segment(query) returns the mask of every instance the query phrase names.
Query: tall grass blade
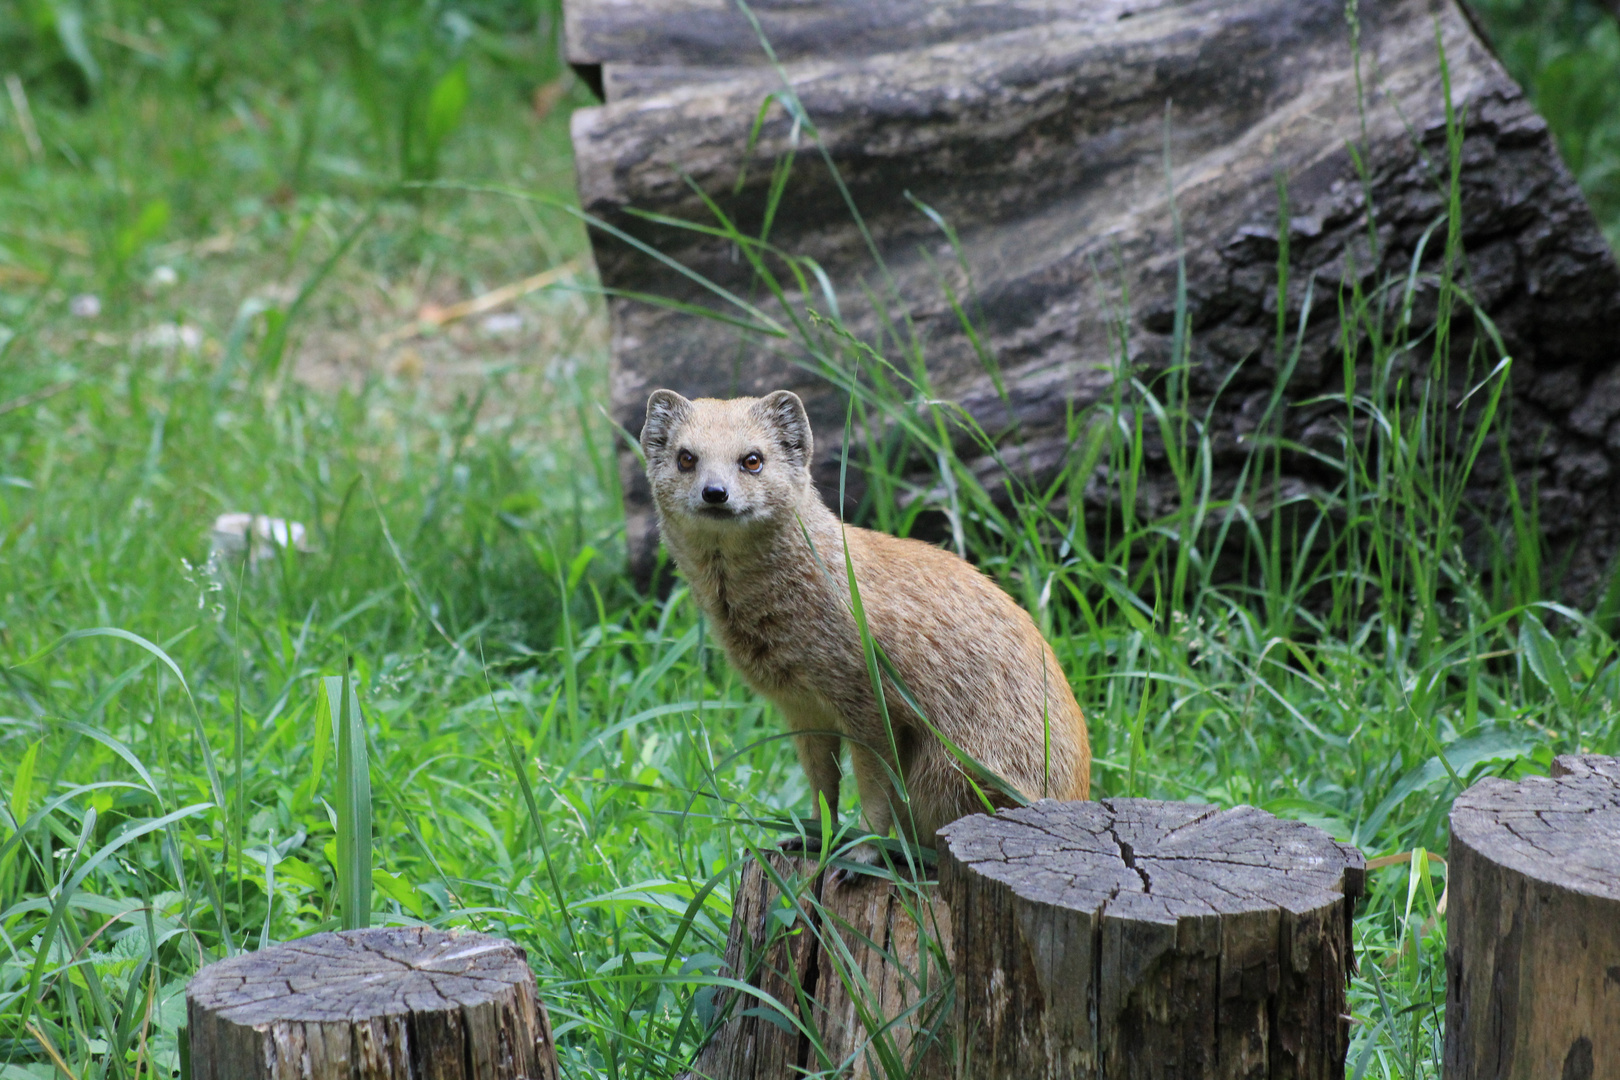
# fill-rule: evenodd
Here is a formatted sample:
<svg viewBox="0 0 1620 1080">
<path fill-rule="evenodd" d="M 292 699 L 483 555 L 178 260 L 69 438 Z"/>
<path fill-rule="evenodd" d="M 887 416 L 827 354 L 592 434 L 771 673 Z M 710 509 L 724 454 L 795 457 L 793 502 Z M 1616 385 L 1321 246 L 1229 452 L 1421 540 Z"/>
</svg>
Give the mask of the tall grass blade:
<svg viewBox="0 0 1620 1080">
<path fill-rule="evenodd" d="M 366 729 L 353 683 L 352 659 L 342 677 L 323 677 L 323 705 L 334 719 L 337 810 L 336 850 L 337 908 L 342 929 L 364 929 L 370 926 L 373 856 L 371 791 Z"/>
</svg>

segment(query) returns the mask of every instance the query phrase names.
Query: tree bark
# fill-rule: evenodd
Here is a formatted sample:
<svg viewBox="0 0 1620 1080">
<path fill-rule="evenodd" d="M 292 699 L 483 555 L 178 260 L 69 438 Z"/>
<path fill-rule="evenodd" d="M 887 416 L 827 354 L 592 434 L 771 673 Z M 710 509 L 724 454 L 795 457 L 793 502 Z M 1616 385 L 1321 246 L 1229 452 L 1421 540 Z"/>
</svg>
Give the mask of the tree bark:
<svg viewBox="0 0 1620 1080">
<path fill-rule="evenodd" d="M 961 819 L 943 831 L 940 892 L 950 906 L 955 930 L 958 1078 L 1024 1080 L 1282 1078 L 1342 1080 L 1348 1032 L 1344 1001 L 1352 960 L 1350 930 L 1354 904 L 1362 889 L 1365 862 L 1359 852 L 1309 826 L 1246 807 L 1223 811 L 1209 806 L 1123 799 L 1081 803 L 1040 802 L 1022 809 Z"/>
<path fill-rule="evenodd" d="M 903 885 L 862 875 L 830 889 L 817 874 L 817 861 L 774 852 L 746 867 L 736 894 L 724 972 L 754 987 L 770 999 L 727 991 L 715 996 L 717 1025 L 685 1080 L 791 1080 L 826 1069 L 852 1080 L 875 1080 L 892 1074 L 936 1078 L 948 1074 L 950 919 L 944 905 L 931 903 L 936 886 L 927 882 Z M 885 1063 L 901 1062 L 901 1073 L 886 1072 Z M 784 901 L 779 882 L 788 884 L 790 901 Z"/>
<path fill-rule="evenodd" d="M 893 355 L 891 328 L 908 326 L 927 365 L 932 396 L 956 401 L 1002 446 L 998 461 L 963 436 L 959 449 L 994 492 L 1004 463 L 1042 484 L 1070 460 L 1069 412 L 1106 400 L 1125 366 L 1149 381 L 1171 365 L 1179 251 L 1184 251 L 1192 343 L 1189 413 L 1209 411 L 1215 495 L 1233 486 L 1284 359 L 1276 354 L 1279 303 L 1291 349 L 1308 286 L 1316 298 L 1287 394 L 1285 438 L 1310 451 L 1337 452 L 1345 375 L 1335 298 L 1341 283 L 1404 279 L 1427 232 L 1445 210 L 1446 114 L 1437 33 L 1462 126 L 1463 283 L 1500 330 L 1514 360 L 1509 457 L 1522 488 L 1540 492 L 1543 526 L 1569 555 L 1567 592 L 1589 595 L 1620 540 L 1620 275 L 1608 246 L 1545 127 L 1451 0 L 1400 0 L 1360 5 L 1356 52 L 1342 0 L 1109 0 L 1086 6 L 1033 0 L 761 3 L 755 7 L 839 180 L 825 169 L 807 128 L 766 97 L 783 89 L 745 18 L 725 0 L 569 0 L 572 57 L 604 64 L 610 104 L 575 113 L 573 132 L 582 206 L 610 227 L 745 298 L 762 295 L 748 265 L 725 240 L 632 212 L 713 224 L 706 198 L 755 236 L 765 221 L 774 164 L 797 145 L 797 161 L 768 234 L 779 250 L 816 259 L 853 334 Z M 806 399 L 816 433 L 821 490 L 835 490 L 846 399 L 797 345 L 631 298 L 635 292 L 717 307 L 725 305 L 667 264 L 600 229 L 592 239 L 613 322 L 613 417 L 634 434 L 652 388 L 719 397 L 789 387 Z M 656 550 L 650 494 L 633 453 L 621 455 L 633 570 L 646 578 Z M 1164 514 L 1177 498 L 1164 453 L 1152 447 L 1138 513 Z M 1331 489 L 1339 480 L 1304 452 L 1285 462 L 1284 494 Z M 1502 504 L 1500 455 L 1488 447 L 1467 497 L 1488 512 Z M 1116 487 L 1101 472 L 1084 488 L 1087 513 L 1115 513 Z M 959 235 L 964 272 L 941 231 L 916 204 L 928 205 Z M 1434 325 L 1433 290 L 1419 290 L 1414 333 Z M 1285 296 L 1276 295 L 1282 217 L 1290 268 Z M 787 306 L 831 311 L 820 284 Z M 946 285 L 977 324 L 978 344 L 964 335 Z M 1457 397 L 1472 334 L 1458 326 Z M 1423 267 L 1437 268 L 1445 230 L 1429 237 Z"/>
<path fill-rule="evenodd" d="M 1444 1074 L 1447 1080 L 1546 1078 L 1589 1080 L 1620 1075 L 1620 759 L 1559 757 L 1552 779 L 1531 778 L 1515 783 L 1490 777 L 1460 795 L 1452 809 L 1448 875 L 1448 985 Z"/>
<path fill-rule="evenodd" d="M 565 49 L 570 63 L 601 66 L 606 99 L 610 102 L 693 83 L 708 82 L 770 63 L 760 38 L 764 38 L 779 61 L 864 58 L 1046 25 L 1061 20 L 1103 26 L 1125 15 L 1164 6 L 1163 0 L 1097 0 L 1081 5 L 1068 0 L 854 0 L 767 0 L 749 5 L 760 22 L 757 32 L 732 0 L 569 0 L 565 7 Z"/>
<path fill-rule="evenodd" d="M 1600 777 L 1620 785 L 1620 757 L 1611 757 L 1591 755 L 1560 755 L 1555 757 L 1550 772 L 1551 777 L 1555 779 L 1562 777 Z"/>
<path fill-rule="evenodd" d="M 560 1075 L 549 1022 L 523 951 L 511 942 L 474 933 L 453 934 L 420 927 L 320 934 L 208 965 L 188 985 L 187 1002 L 192 1077 L 198 1080 L 554 1080 Z"/>
</svg>

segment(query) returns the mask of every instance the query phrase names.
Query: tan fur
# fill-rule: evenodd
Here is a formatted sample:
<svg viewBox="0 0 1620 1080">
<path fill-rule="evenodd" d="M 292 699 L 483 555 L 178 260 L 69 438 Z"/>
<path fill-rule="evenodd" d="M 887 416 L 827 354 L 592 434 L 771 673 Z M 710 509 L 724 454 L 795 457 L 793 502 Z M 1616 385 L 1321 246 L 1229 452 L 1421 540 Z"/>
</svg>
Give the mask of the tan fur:
<svg viewBox="0 0 1620 1080">
<path fill-rule="evenodd" d="M 735 668 L 749 684 L 779 707 L 792 731 L 806 776 L 837 813 L 840 743 L 847 740 L 867 825 L 880 836 L 894 826 L 930 846 L 939 827 L 983 807 L 958 762 L 886 683 L 893 747 L 875 699 L 851 603 L 844 561 L 846 543 L 868 625 L 930 720 L 952 742 L 1029 798 L 1084 799 L 1089 791 L 1090 753 L 1085 720 L 1055 656 L 1026 612 L 989 579 L 956 555 L 925 543 L 843 525 L 818 497 L 808 470 L 813 440 L 801 401 L 787 390 L 761 398 L 689 400 L 663 389 L 651 396 L 642 436 L 662 537 Z M 885 766 L 903 775 L 912 806 L 901 808 Z M 724 487 L 726 503 L 710 506 L 702 497 L 704 487 Z M 750 452 L 760 454 L 764 465 L 753 475 L 740 464 Z M 689 472 L 678 465 L 682 450 L 696 457 Z"/>
</svg>

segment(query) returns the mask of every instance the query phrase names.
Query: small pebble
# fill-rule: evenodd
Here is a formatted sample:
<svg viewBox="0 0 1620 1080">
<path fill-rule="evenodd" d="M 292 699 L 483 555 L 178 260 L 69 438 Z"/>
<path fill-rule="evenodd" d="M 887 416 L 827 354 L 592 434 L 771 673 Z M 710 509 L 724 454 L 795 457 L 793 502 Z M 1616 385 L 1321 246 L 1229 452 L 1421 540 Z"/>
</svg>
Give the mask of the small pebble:
<svg viewBox="0 0 1620 1080">
<path fill-rule="evenodd" d="M 493 336 L 501 336 L 519 333 L 523 327 L 523 320 L 521 316 L 515 313 L 497 313 L 485 316 L 481 321 L 480 328 L 484 333 Z"/>
<path fill-rule="evenodd" d="M 94 294 L 85 293 L 73 296 L 70 301 L 69 309 L 71 314 L 76 317 L 89 319 L 99 317 L 102 307 L 99 297 Z"/>
<path fill-rule="evenodd" d="M 227 558 L 239 555 L 251 547 L 251 561 L 256 563 L 275 554 L 277 549 L 290 546 L 299 551 L 308 551 L 305 526 L 301 523 L 280 518 L 241 512 L 232 512 L 218 515 L 209 532 L 211 551 L 214 556 Z"/>
<path fill-rule="evenodd" d="M 203 339 L 202 330 L 191 324 L 178 324 L 170 322 L 158 324 L 136 334 L 132 342 L 137 348 L 149 348 L 172 351 L 178 348 L 193 353 L 201 346 Z"/>
</svg>

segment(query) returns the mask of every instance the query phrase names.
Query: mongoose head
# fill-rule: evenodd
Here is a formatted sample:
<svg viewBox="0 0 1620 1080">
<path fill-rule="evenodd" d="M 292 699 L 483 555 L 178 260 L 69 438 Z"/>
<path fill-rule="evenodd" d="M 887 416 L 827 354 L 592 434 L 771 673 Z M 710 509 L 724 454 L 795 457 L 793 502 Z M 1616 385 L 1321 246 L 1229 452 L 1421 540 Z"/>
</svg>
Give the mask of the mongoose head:
<svg viewBox="0 0 1620 1080">
<path fill-rule="evenodd" d="M 672 390 L 662 389 L 651 394 L 641 438 L 654 499 L 662 518 L 686 530 L 718 531 L 776 524 L 788 518 L 811 485 L 809 467 L 813 449 L 811 430 L 802 401 L 786 389 L 758 398 L 688 400 Z"/>
</svg>

